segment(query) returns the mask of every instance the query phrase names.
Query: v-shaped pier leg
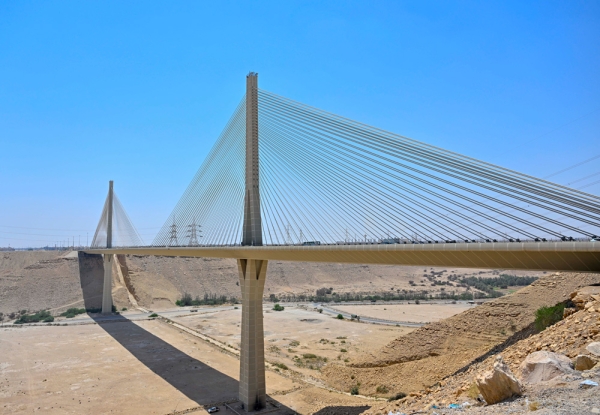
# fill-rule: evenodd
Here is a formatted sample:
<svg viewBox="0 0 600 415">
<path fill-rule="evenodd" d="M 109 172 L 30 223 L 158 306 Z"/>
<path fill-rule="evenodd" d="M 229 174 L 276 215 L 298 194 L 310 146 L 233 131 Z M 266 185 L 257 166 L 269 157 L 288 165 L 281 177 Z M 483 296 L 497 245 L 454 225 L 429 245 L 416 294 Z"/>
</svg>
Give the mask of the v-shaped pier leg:
<svg viewBox="0 0 600 415">
<path fill-rule="evenodd" d="M 105 314 L 111 313 L 113 304 L 112 297 L 112 271 L 114 256 L 113 254 L 104 254 L 104 279 L 103 283 L 102 306 L 102 313 Z"/>
<path fill-rule="evenodd" d="M 264 408 L 266 403 L 265 365 L 264 360 L 264 337 L 262 300 L 267 268 L 267 260 L 238 259 L 238 264 L 240 283 L 242 294 L 242 313 L 241 336 L 240 369 L 239 397 L 247 411 Z"/>
</svg>

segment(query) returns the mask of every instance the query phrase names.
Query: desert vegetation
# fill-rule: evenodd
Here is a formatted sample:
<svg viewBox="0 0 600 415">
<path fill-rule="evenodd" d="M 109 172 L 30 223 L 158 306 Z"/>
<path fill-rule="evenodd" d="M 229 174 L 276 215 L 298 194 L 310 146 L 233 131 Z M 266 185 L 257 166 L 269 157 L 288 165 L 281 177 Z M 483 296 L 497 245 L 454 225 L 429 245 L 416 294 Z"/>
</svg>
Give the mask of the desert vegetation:
<svg viewBox="0 0 600 415">
<path fill-rule="evenodd" d="M 564 315 L 565 303 L 560 303 L 553 306 L 547 306 L 541 307 L 536 311 L 535 316 L 535 325 L 536 329 L 540 332 L 562 320 Z"/>
<path fill-rule="evenodd" d="M 203 298 L 197 295 L 194 299 L 190 293 L 184 293 L 180 300 L 176 300 L 176 305 L 181 307 L 186 306 L 214 305 L 231 304 L 237 304 L 240 302 L 234 297 L 228 297 L 224 295 L 220 295 L 209 293 L 205 293 Z"/>
<path fill-rule="evenodd" d="M 13 323 L 15 324 L 36 323 L 40 322 L 44 322 L 48 323 L 54 321 L 54 317 L 46 310 L 39 311 L 32 314 L 26 314 L 26 310 L 22 310 L 18 319 Z"/>
</svg>

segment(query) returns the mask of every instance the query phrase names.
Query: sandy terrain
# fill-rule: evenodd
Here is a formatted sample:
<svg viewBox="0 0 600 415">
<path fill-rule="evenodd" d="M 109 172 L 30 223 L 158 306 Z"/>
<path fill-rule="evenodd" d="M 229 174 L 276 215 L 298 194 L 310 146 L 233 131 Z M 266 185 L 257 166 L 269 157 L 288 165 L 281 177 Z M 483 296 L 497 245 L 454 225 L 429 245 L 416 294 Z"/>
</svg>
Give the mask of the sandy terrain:
<svg viewBox="0 0 600 415">
<path fill-rule="evenodd" d="M 264 309 L 265 350 L 267 361 L 284 364 L 296 371 L 309 376 L 318 376 L 318 370 L 324 362 L 304 359 L 298 363 L 293 356 L 301 357 L 305 354 L 314 354 L 320 358 L 326 358 L 328 362 L 335 361 L 352 361 L 353 357 L 372 349 L 380 347 L 396 338 L 413 330 L 405 327 L 392 327 L 352 322 L 348 320 L 339 320 L 325 314 L 319 314 L 311 308 L 300 306 L 285 307 L 285 311 L 277 312 L 272 310 L 269 304 Z M 219 341 L 239 349 L 241 309 L 208 314 L 201 314 L 175 318 L 173 320 Z"/>
<path fill-rule="evenodd" d="M 69 307 L 84 307 L 84 300 L 99 303 L 102 275 L 96 275 L 85 281 L 80 280 L 78 258 L 68 252 L 19 251 L 15 252 L 0 252 L 0 313 L 9 313 L 25 309 L 32 311 L 43 309 L 50 309 L 58 313 Z M 152 309 L 170 308 L 185 292 L 202 297 L 206 293 L 239 297 L 238 275 L 235 261 L 223 259 L 148 257 L 127 256 L 123 263 L 126 267 L 125 281 L 120 280 L 117 273 L 113 271 L 113 296 L 118 307 L 131 307 L 125 284 L 140 306 Z M 339 293 L 351 292 L 378 293 L 394 290 L 426 290 L 435 294 L 440 287 L 433 287 L 425 281 L 423 275 L 432 271 L 437 272 L 442 269 L 414 267 L 337 264 L 298 263 L 271 261 L 269 265 L 264 295 L 313 294 L 317 288 L 330 288 Z M 502 270 L 448 269 L 448 273 L 463 275 L 493 276 Z M 538 272 L 506 271 L 516 275 L 544 275 Z M 447 292 L 453 291 L 460 292 L 465 288 L 451 286 L 445 286 Z M 448 277 L 442 276 L 438 279 L 445 282 Z M 88 258 L 88 265 L 93 264 L 93 259 Z"/>
<path fill-rule="evenodd" d="M 200 340 L 157 320 L 132 323 L 124 318 L 122 322 L 68 326 L 0 328 L 0 412 L 4 414 L 21 413 L 66 414 L 129 414 L 142 412 L 147 414 L 206 413 L 202 407 L 220 404 L 237 399 L 239 360 Z M 273 371 L 267 371 L 267 391 L 272 400 L 281 406 L 280 414 L 309 413 L 331 405 L 365 406 L 365 400 L 318 389 L 305 383 L 284 377 Z"/>
<path fill-rule="evenodd" d="M 570 292 L 579 286 L 600 282 L 599 274 L 564 274 L 549 276 L 513 294 L 476 307 L 459 304 L 412 304 L 330 305 L 343 311 L 378 318 L 406 321 L 434 321 L 421 329 L 376 325 L 339 320 L 306 306 L 284 303 L 285 311 L 273 312 L 269 303 L 264 305 L 266 362 L 284 364 L 280 368 L 270 367 L 267 377 L 268 393 L 283 413 L 357 414 L 375 405 L 374 400 L 342 394 L 360 382 L 360 394 L 387 396 L 394 393 L 422 390 L 490 352 L 501 343 L 514 342 L 527 335 L 536 308 L 565 300 Z M 238 357 L 172 326 L 164 320 L 129 321 L 124 317 L 122 322 L 68 326 L 0 328 L 0 413 L 135 413 L 140 407 L 149 414 L 204 412 L 200 407 L 237 399 Z M 0 253 L 0 312 L 51 308 L 55 313 L 67 307 L 94 304 L 100 299 L 102 276 L 94 266 L 99 258 L 62 256 L 57 253 Z M 140 305 L 157 310 L 171 308 L 184 291 L 201 297 L 205 292 L 238 296 L 237 271 L 232 261 L 195 258 L 127 257 L 122 268 L 113 270 L 113 297 L 118 308 L 131 306 L 134 298 Z M 404 289 L 438 289 L 424 284 L 423 273 L 432 269 L 272 262 L 269 268 L 265 294 L 311 294 L 319 287 L 333 288 L 337 292 L 375 292 Z M 223 343 L 239 348 L 241 309 L 231 309 L 209 314 L 196 314 L 172 320 Z M 453 274 L 487 276 L 478 270 L 448 270 Z M 375 391 L 382 384 L 390 391 L 383 394 Z M 90 271 L 81 279 L 79 269 Z"/>
<path fill-rule="evenodd" d="M 374 349 L 362 355 L 358 356 L 346 365 L 329 365 L 323 369 L 323 377 L 329 385 L 339 390 L 348 390 L 359 381 L 362 393 L 375 395 L 377 386 L 385 386 L 390 390 L 389 394 L 397 392 L 413 392 L 425 389 L 447 376 L 451 375 L 502 344 L 508 345 L 530 335 L 536 311 L 541 306 L 553 305 L 569 299 L 569 294 L 580 287 L 600 283 L 600 274 L 586 274 L 556 273 L 545 277 L 522 289 L 513 294 L 490 301 L 447 319 L 429 324 L 394 340 L 381 349 Z"/>
<path fill-rule="evenodd" d="M 411 322 L 436 322 L 475 307 L 464 302 L 460 302 L 456 304 L 446 303 L 429 303 L 423 302 L 420 304 L 389 304 L 367 305 L 336 305 L 330 308 L 348 313 L 353 314 L 387 320 Z"/>
</svg>

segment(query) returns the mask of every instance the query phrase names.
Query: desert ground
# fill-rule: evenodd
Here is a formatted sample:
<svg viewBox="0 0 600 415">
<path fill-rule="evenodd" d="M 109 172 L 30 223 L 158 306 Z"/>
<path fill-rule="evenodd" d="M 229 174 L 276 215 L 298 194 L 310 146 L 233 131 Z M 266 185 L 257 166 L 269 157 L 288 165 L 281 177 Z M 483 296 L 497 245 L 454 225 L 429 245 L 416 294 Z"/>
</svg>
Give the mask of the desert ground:
<svg viewBox="0 0 600 415">
<path fill-rule="evenodd" d="M 440 293 L 443 287 L 447 291 L 464 292 L 465 288 L 454 285 L 432 287 L 422 275 L 436 272 L 438 280 L 446 282 L 450 274 L 469 276 L 493 277 L 503 272 L 520 276 L 543 276 L 543 272 L 503 270 L 457 269 L 341 264 L 291 263 L 272 261 L 269 265 L 264 296 L 307 295 L 314 294 L 318 288 L 331 288 L 338 293 L 378 293 L 402 290 L 414 291 L 426 290 L 432 294 Z M 113 296 L 119 308 L 132 306 L 128 293 L 132 295 L 139 306 L 157 310 L 173 307 L 178 299 L 185 293 L 201 297 L 206 293 L 236 297 L 240 297 L 239 278 L 235 261 L 224 259 L 153 257 L 127 256 L 124 262 L 126 270 L 123 282 L 114 269 Z M 96 281 L 80 281 L 77 252 L 51 251 L 20 251 L 16 252 L 0 252 L 0 313 L 7 314 L 25 309 L 31 311 L 45 309 L 61 312 L 70 307 L 84 307 L 84 293 L 90 301 L 89 292 L 97 292 L 100 286 L 95 286 Z"/>
<path fill-rule="evenodd" d="M 454 304 L 450 302 L 434 302 L 430 303 L 426 302 L 419 304 L 405 302 L 401 304 L 372 304 L 350 305 L 335 305 L 335 309 L 346 313 L 386 320 L 407 322 L 426 323 L 439 321 L 472 308 L 474 306 L 461 301 Z"/>
<path fill-rule="evenodd" d="M 219 406 L 225 411 L 225 403 L 232 405 L 237 401 L 238 364 L 241 310 L 232 306 L 214 307 L 204 306 L 172 309 L 159 311 L 160 318 L 152 319 L 136 310 L 129 310 L 111 319 L 94 318 L 84 315 L 73 319 L 57 318 L 53 325 L 43 324 L 28 326 L 3 325 L 0 329 L 0 394 L 2 398 L 2 413 L 113 413 L 130 414 L 144 407 L 144 413 L 162 414 L 204 412 L 204 408 Z M 354 356 L 385 344 L 413 330 L 406 327 L 392 327 L 341 320 L 318 312 L 313 307 L 295 304 L 280 312 L 272 311 L 272 305 L 264 306 L 265 344 L 269 400 L 278 413 L 313 413 L 317 410 L 335 411 L 344 406 L 367 409 L 374 400 L 349 395 L 331 388 L 319 378 L 320 369 L 329 361 L 351 361 Z M 448 316 L 456 311 L 449 307 Z"/>
<path fill-rule="evenodd" d="M 341 303 L 282 302 L 284 311 L 275 311 L 269 296 L 313 294 L 316 288 L 328 288 L 340 292 L 376 293 L 391 290 L 436 289 L 424 275 L 433 272 L 439 280 L 447 281 L 445 289 L 465 289 L 449 285 L 454 275 L 496 276 L 506 270 L 444 270 L 417 268 L 276 263 L 269 268 L 264 304 L 265 352 L 267 375 L 268 411 L 281 414 L 327 414 L 450 413 L 443 408 L 454 401 L 470 402 L 462 411 L 476 413 L 522 413 L 530 411 L 526 400 L 483 408 L 481 402 L 463 395 L 478 372 L 488 369 L 495 355 L 503 352 L 516 373 L 520 361 L 533 350 L 547 349 L 575 356 L 592 340 L 600 340 L 593 315 L 578 317 L 580 313 L 597 312 L 600 306 L 588 306 L 567 318 L 558 339 L 534 340 L 554 333 L 549 329 L 539 334 L 532 328 L 536 308 L 567 301 L 574 291 L 600 283 L 599 274 L 521 273 L 541 277 L 528 287 L 507 287 L 508 295 L 475 305 L 462 301 L 408 301 Z M 235 264 L 222 260 L 128 257 L 113 269 L 113 299 L 120 313 L 106 316 L 87 313 L 69 319 L 58 315 L 67 308 L 93 306 L 99 302 L 102 276 L 89 272 L 96 259 L 71 253 L 41 252 L 0 253 L 0 307 L 5 316 L 0 328 L 0 413 L 178 414 L 203 413 L 212 405 L 231 413 L 239 412 L 238 391 L 240 326 L 241 310 L 238 304 L 178 307 L 173 303 L 185 293 L 201 296 L 205 293 L 235 296 L 238 290 Z M 535 399 L 547 413 L 584 413 L 597 405 L 592 392 L 578 389 L 572 378 L 553 394 L 546 387 L 528 386 L 526 399 Z M 21 310 L 49 309 L 56 319 L 51 323 L 14 325 L 7 316 L 11 313 Z M 338 311 L 346 316 L 356 314 L 381 324 L 335 318 Z M 388 403 L 399 392 L 408 396 Z M 567 330 L 577 330 L 570 341 Z"/>
</svg>

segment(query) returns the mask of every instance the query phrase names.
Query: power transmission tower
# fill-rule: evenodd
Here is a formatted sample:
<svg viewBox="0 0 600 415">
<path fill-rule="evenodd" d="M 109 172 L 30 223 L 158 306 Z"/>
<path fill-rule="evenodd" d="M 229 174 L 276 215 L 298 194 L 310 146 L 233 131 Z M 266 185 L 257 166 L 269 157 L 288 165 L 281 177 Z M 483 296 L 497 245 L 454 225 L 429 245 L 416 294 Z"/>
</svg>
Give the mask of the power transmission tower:
<svg viewBox="0 0 600 415">
<path fill-rule="evenodd" d="M 175 220 L 173 217 L 173 223 L 174 224 L 170 225 L 170 239 L 169 246 L 178 246 L 177 231 L 177 225 L 175 224 Z"/>
<path fill-rule="evenodd" d="M 188 226 L 187 236 L 189 237 L 189 241 L 188 246 L 199 246 L 198 237 L 202 238 L 201 231 L 201 225 L 196 225 L 195 218 L 192 223 L 193 224 L 188 225 Z"/>
</svg>

